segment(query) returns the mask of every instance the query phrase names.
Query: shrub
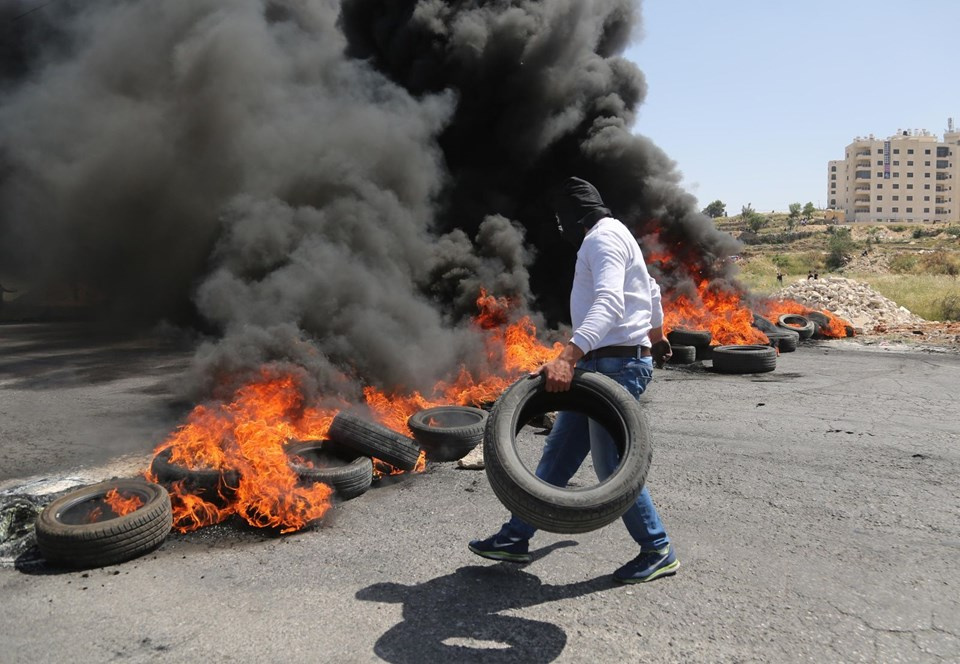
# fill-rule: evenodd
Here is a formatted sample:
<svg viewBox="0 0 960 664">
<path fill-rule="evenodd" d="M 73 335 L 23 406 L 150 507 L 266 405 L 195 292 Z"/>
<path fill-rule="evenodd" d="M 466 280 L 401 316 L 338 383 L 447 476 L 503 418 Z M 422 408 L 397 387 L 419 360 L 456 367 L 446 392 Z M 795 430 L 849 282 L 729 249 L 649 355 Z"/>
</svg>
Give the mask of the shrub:
<svg viewBox="0 0 960 664">
<path fill-rule="evenodd" d="M 891 231 L 896 232 L 901 232 L 905 231 L 908 227 L 901 225 L 894 225 L 889 227 Z"/>
<path fill-rule="evenodd" d="M 932 274 L 942 274 L 952 276 L 957 276 L 960 272 L 960 258 L 955 254 L 942 251 L 923 254 L 918 261 L 918 267 L 922 272 Z"/>
<path fill-rule="evenodd" d="M 941 234 L 942 230 L 934 228 L 929 229 L 925 229 L 921 227 L 918 227 L 913 229 L 912 236 L 915 239 L 920 239 L 926 237 L 935 237 Z"/>
<path fill-rule="evenodd" d="M 952 236 L 960 238 L 960 226 L 950 226 L 946 228 L 945 227 L 944 232 Z"/>
<path fill-rule="evenodd" d="M 914 274 L 917 263 L 917 258 L 914 254 L 900 253 L 895 255 L 890 259 L 889 264 L 890 270 L 895 273 L 904 274 Z"/>
<path fill-rule="evenodd" d="M 938 320 L 945 321 L 960 321 L 960 295 L 952 294 L 941 299 L 937 304 L 939 311 Z"/>
</svg>

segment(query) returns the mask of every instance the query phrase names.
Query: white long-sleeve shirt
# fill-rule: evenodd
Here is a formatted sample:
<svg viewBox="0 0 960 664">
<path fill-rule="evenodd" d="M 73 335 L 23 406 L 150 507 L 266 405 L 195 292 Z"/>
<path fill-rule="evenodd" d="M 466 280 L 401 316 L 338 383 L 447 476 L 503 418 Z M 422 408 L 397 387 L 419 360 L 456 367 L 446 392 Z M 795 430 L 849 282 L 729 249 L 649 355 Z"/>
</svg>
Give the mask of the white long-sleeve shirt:
<svg viewBox="0 0 960 664">
<path fill-rule="evenodd" d="M 574 331 L 571 341 L 585 353 L 600 347 L 640 345 L 650 347 L 649 331 L 653 328 L 662 326 L 663 316 L 659 286 L 647 270 L 640 247 L 629 229 L 616 219 L 605 217 L 588 230 L 583 243 L 578 251 L 575 275 L 570 300 L 571 315 Z"/>
</svg>

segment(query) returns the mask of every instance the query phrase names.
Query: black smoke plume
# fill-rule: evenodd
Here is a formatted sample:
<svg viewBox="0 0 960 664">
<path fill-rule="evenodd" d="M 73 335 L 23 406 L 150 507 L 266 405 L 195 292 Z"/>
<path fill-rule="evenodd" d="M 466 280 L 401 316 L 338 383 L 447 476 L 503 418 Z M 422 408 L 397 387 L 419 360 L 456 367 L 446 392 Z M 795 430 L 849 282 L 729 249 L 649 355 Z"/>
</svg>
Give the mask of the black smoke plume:
<svg viewBox="0 0 960 664">
<path fill-rule="evenodd" d="M 639 68 L 619 55 L 639 29 L 639 3 L 626 0 L 571 0 L 472 2 L 357 0 L 197 0 L 159 3 L 146 0 L 63 0 L 45 5 L 4 28 L 16 37 L 0 86 L 0 270 L 31 283 L 78 283 L 101 295 L 111 314 L 124 321 L 165 318 L 198 322 L 217 333 L 198 353 L 196 365 L 205 391 L 224 376 L 242 375 L 272 361 L 298 366 L 318 390 L 353 395 L 361 383 L 388 389 L 424 389 L 462 364 L 482 369 L 485 358 L 469 320 L 479 288 L 513 299 L 541 325 L 556 326 L 565 317 L 573 257 L 555 232 L 548 193 L 569 174 L 589 179 L 649 251 L 670 250 L 690 269 L 658 275 L 668 288 L 683 291 L 700 279 L 726 282 L 725 259 L 737 246 L 696 211 L 696 200 L 680 188 L 675 164 L 647 138 L 630 133 L 647 89 Z"/>
</svg>

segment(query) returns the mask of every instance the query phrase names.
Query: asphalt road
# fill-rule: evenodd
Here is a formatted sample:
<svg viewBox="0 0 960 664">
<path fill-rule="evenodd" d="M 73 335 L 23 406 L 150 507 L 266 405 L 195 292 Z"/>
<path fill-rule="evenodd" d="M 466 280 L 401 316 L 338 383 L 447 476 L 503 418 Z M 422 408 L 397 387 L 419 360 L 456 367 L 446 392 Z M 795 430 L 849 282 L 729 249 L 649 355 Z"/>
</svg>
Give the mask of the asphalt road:
<svg viewBox="0 0 960 664">
<path fill-rule="evenodd" d="M 851 342 L 823 342 L 782 356 L 774 373 L 742 376 L 717 375 L 704 368 L 659 370 L 645 400 L 654 432 L 655 458 L 648 484 L 682 561 L 678 575 L 641 586 L 618 587 L 609 574 L 636 552 L 620 522 L 577 537 L 542 533 L 533 542 L 535 561 L 525 566 L 486 562 L 466 550 L 467 539 L 492 533 L 505 516 L 482 471 L 458 470 L 454 464 L 429 465 L 426 473 L 377 486 L 361 497 L 336 507 L 324 523 L 292 535 L 275 536 L 231 522 L 186 535 L 171 535 L 160 549 L 135 561 L 85 572 L 50 569 L 28 551 L 0 568 L 0 662 L 523 662 L 960 662 L 960 354 L 863 348 Z M 148 342 L 112 359 L 108 344 L 79 341 L 45 352 L 42 343 L 17 342 L 22 329 L 0 329 L 0 503 L 14 494 L 51 492 L 73 482 L 132 472 L 146 462 L 146 453 L 183 415 L 168 384 L 187 363 L 187 349 Z M 531 431 L 524 438 L 536 446 L 543 439 Z"/>
</svg>

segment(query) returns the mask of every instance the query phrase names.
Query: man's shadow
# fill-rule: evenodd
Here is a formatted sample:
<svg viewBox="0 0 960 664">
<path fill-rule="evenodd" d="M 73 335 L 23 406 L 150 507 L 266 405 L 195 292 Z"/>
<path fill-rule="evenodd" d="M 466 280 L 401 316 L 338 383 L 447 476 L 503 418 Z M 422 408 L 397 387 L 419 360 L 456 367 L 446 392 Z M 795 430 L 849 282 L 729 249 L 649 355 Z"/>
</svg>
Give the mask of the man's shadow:
<svg viewBox="0 0 960 664">
<path fill-rule="evenodd" d="M 373 650 L 381 659 L 398 664 L 422 664 L 426 662 L 482 662 L 486 664 L 517 663 L 531 664 L 552 662 L 565 648 L 567 637 L 562 628 L 550 623 L 505 615 L 500 612 L 583 595 L 614 587 L 609 575 L 567 585 L 543 585 L 537 577 L 510 562 L 492 566 L 469 566 L 460 568 L 453 573 L 412 586 L 393 583 L 379 583 L 360 590 L 355 597 L 361 600 L 403 604 L 403 621 L 391 628 L 377 640 Z M 572 545 L 572 542 L 559 542 L 536 552 L 536 559 L 555 548 Z"/>
</svg>

